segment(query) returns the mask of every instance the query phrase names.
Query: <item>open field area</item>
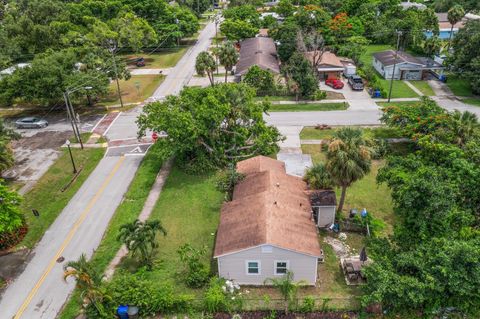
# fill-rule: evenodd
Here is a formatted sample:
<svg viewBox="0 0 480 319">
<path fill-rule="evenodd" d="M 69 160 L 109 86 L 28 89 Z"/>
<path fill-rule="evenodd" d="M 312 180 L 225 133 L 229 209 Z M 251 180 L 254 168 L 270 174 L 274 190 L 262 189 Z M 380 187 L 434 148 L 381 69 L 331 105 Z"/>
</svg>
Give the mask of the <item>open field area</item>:
<svg viewBox="0 0 480 319">
<path fill-rule="evenodd" d="M 396 130 L 386 127 L 373 127 L 371 128 L 367 127 L 362 129 L 366 137 L 378 139 L 383 138 L 402 138 L 401 134 Z M 300 134 L 300 139 L 309 140 L 331 139 L 336 128 L 320 130 L 313 127 L 304 127 Z"/>
<path fill-rule="evenodd" d="M 140 75 L 132 76 L 128 81 L 122 80 L 120 82 L 120 87 L 122 98 L 124 104 L 141 102 L 151 96 L 155 90 L 161 83 L 166 76 L 160 75 Z M 109 88 L 109 93 L 106 97 L 102 98 L 99 104 L 110 105 L 115 105 L 120 104 L 117 91 L 117 85 L 115 81 L 112 81 Z"/>
<path fill-rule="evenodd" d="M 73 177 L 72 170 L 72 166 L 68 151 L 64 149 L 62 154 L 59 158 L 48 170 L 30 191 L 24 197 L 21 208 L 25 215 L 29 229 L 28 233 L 19 246 L 24 246 L 32 248 L 60 213 L 69 201 L 81 186 L 102 158 L 104 153 L 104 149 L 99 148 L 81 149 L 71 149 L 78 169 L 82 169 L 75 181 L 62 193 L 62 188 L 66 187 Z M 40 212 L 40 217 L 35 217 L 32 213 L 31 209 L 36 209 Z"/>
<path fill-rule="evenodd" d="M 186 46 L 177 47 L 164 49 L 159 49 L 159 51 L 151 54 L 140 54 L 126 54 L 121 57 L 127 60 L 130 67 L 136 68 L 134 59 L 142 56 L 145 60 L 145 66 L 140 68 L 153 69 L 160 69 L 169 68 L 175 66 L 180 59 L 190 47 Z"/>
<path fill-rule="evenodd" d="M 422 92 L 424 95 L 429 96 L 434 96 L 435 94 L 433 90 L 427 81 L 409 81 L 412 85 Z"/>
</svg>

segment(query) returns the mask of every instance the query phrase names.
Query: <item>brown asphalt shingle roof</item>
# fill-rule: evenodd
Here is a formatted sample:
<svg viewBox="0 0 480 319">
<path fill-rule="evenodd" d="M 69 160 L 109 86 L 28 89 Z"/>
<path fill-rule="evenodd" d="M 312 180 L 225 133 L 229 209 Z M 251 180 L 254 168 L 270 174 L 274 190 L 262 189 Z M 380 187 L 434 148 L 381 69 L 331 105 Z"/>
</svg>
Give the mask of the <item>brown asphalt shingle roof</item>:
<svg viewBox="0 0 480 319">
<path fill-rule="evenodd" d="M 385 66 L 393 65 L 395 61 L 395 51 L 391 50 L 385 50 L 387 51 L 378 52 L 373 54 L 373 56 Z M 399 51 L 397 57 L 397 64 L 402 63 L 410 63 L 422 65 L 424 64 L 419 60 L 413 56 L 405 52 Z"/>
<path fill-rule="evenodd" d="M 318 64 L 320 66 L 318 67 L 326 66 L 339 67 L 343 68 L 344 66 L 341 61 L 334 53 L 327 51 L 325 51 L 322 55 L 320 60 Z M 305 57 L 311 62 L 313 62 L 313 59 L 315 51 L 304 52 Z"/>
<path fill-rule="evenodd" d="M 234 191 L 233 200 L 224 204 L 221 211 L 220 222 L 217 234 L 214 256 L 216 257 L 265 244 L 271 245 L 301 253 L 314 256 L 320 256 L 320 250 L 315 223 L 311 220 L 311 208 L 309 198 L 306 192 L 307 186 L 301 179 L 286 174 L 283 162 L 277 161 L 263 156 L 246 160 L 238 163 L 237 170 L 246 174 L 245 179 L 236 186 Z"/>
<path fill-rule="evenodd" d="M 256 65 L 265 70 L 269 70 L 275 73 L 280 73 L 276 47 L 272 39 L 267 37 L 257 37 L 243 40 L 240 45 L 240 55 L 239 60 L 236 66 L 235 74 L 242 75 L 248 71 L 251 66 Z"/>
</svg>

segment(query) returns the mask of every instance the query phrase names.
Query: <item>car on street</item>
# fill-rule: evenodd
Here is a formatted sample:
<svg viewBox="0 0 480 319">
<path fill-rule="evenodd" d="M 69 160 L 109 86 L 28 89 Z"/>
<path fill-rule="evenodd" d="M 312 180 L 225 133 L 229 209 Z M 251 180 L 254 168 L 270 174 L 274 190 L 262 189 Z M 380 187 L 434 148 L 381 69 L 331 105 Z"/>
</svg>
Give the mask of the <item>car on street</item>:
<svg viewBox="0 0 480 319">
<path fill-rule="evenodd" d="M 18 119 L 15 123 L 16 127 L 20 129 L 25 128 L 44 128 L 48 126 L 48 121 L 41 119 L 37 117 L 23 117 L 25 118 Z"/>
<path fill-rule="evenodd" d="M 344 87 L 344 83 L 341 80 L 337 79 L 327 79 L 325 82 L 325 84 L 335 89 L 342 89 Z"/>
<path fill-rule="evenodd" d="M 361 77 L 357 75 L 353 75 L 348 78 L 348 84 L 351 86 L 352 90 L 358 90 L 360 91 L 364 89 L 364 85 L 363 81 Z"/>
</svg>

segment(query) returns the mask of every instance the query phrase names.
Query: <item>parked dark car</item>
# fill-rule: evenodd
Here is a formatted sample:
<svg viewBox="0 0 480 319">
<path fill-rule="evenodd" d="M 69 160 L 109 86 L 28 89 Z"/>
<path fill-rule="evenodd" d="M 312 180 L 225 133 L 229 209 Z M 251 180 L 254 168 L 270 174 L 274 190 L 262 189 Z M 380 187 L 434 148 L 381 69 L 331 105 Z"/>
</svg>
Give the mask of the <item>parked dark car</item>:
<svg viewBox="0 0 480 319">
<path fill-rule="evenodd" d="M 348 78 L 348 84 L 351 86 L 352 90 L 358 90 L 360 91 L 364 89 L 364 85 L 363 81 L 361 77 L 357 75 L 353 75 Z"/>
<path fill-rule="evenodd" d="M 46 120 L 35 117 L 27 117 L 19 119 L 15 123 L 16 127 L 20 129 L 23 128 L 43 128 L 48 126 L 48 122 Z"/>
<path fill-rule="evenodd" d="M 341 80 L 337 79 L 327 79 L 325 82 L 326 85 L 330 86 L 335 89 L 342 89 L 344 87 L 344 83 Z"/>
<path fill-rule="evenodd" d="M 136 66 L 139 67 L 144 67 L 145 65 L 145 61 L 143 57 L 141 57 L 137 59 L 136 62 Z"/>
</svg>

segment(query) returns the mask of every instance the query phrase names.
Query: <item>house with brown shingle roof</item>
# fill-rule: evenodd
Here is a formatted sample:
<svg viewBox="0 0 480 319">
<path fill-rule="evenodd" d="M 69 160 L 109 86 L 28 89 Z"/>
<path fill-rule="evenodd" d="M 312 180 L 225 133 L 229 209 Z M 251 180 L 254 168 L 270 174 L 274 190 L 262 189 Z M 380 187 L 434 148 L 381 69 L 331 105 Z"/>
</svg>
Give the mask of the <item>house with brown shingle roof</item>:
<svg viewBox="0 0 480 319">
<path fill-rule="evenodd" d="M 254 38 L 250 38 L 243 40 L 240 44 L 240 56 L 235 69 L 235 79 L 238 83 L 241 79 L 241 78 L 252 66 L 256 65 L 262 69 L 270 71 L 275 75 L 280 73 L 279 61 L 275 44 L 271 38 L 267 37 L 256 37 Z"/>
<path fill-rule="evenodd" d="M 316 285 L 318 259 L 322 255 L 320 247 L 316 225 L 312 218 L 312 209 L 306 183 L 300 178 L 286 174 L 284 163 L 264 156 L 258 156 L 238 163 L 237 171 L 246 175 L 244 179 L 234 187 L 233 201 L 224 203 L 221 210 L 219 227 L 217 232 L 214 255 L 218 262 L 218 271 L 220 277 L 233 280 L 239 284 L 254 285 L 263 285 L 266 279 L 282 276 L 288 271 L 293 271 L 295 281 L 303 280 L 312 285 Z"/>
<path fill-rule="evenodd" d="M 304 53 L 305 57 L 311 62 L 313 66 L 317 68 L 317 74 L 321 80 L 332 79 L 340 79 L 341 75 L 344 70 L 344 65 L 339 58 L 333 52 L 327 51 L 323 52 L 317 51 L 310 51 Z"/>
</svg>

